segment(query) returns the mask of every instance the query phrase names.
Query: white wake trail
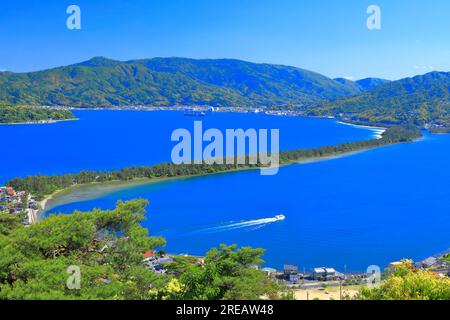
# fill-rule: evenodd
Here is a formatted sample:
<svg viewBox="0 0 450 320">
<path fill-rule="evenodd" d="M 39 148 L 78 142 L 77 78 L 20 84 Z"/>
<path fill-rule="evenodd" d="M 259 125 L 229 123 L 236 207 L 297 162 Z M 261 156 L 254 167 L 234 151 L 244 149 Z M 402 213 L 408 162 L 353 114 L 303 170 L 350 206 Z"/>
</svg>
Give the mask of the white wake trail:
<svg viewBox="0 0 450 320">
<path fill-rule="evenodd" d="M 245 228 L 251 227 L 255 227 L 259 226 L 262 227 L 267 224 L 274 223 L 280 221 L 275 218 L 266 218 L 262 219 L 259 219 L 247 221 L 237 222 L 227 224 L 220 226 L 209 228 L 200 231 L 207 233 L 214 233 L 227 231 Z"/>
<path fill-rule="evenodd" d="M 165 230 L 166 235 L 164 236 L 174 238 L 172 237 L 180 238 L 192 236 L 202 234 L 211 234 L 224 232 L 241 229 L 247 228 L 251 231 L 255 231 L 265 227 L 269 224 L 273 223 L 280 222 L 279 218 L 266 218 L 262 219 L 258 219 L 245 221 L 224 223 L 207 226 L 196 228 L 189 230 L 177 230 L 171 229 Z M 171 233 L 170 237 L 167 233 Z"/>
</svg>

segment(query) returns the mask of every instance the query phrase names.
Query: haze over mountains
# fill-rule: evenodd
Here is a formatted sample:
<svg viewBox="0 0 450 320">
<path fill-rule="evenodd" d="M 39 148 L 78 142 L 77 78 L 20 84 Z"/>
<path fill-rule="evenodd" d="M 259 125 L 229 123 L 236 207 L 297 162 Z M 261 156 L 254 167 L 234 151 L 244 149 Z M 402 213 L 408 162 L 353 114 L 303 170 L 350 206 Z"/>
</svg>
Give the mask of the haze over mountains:
<svg viewBox="0 0 450 320">
<path fill-rule="evenodd" d="M 223 106 L 264 107 L 286 105 L 303 105 L 322 100 L 328 100 L 357 94 L 375 85 L 357 82 L 353 83 L 333 80 L 314 72 L 288 66 L 265 64 L 258 64 L 237 60 L 226 59 L 216 60 L 197 60 L 181 58 L 157 58 L 122 62 L 99 57 L 73 65 L 35 72 L 25 73 L 4 72 L 0 74 L 0 102 L 8 104 L 61 105 L 84 107 L 100 107 L 134 105 L 204 105 Z"/>
</svg>

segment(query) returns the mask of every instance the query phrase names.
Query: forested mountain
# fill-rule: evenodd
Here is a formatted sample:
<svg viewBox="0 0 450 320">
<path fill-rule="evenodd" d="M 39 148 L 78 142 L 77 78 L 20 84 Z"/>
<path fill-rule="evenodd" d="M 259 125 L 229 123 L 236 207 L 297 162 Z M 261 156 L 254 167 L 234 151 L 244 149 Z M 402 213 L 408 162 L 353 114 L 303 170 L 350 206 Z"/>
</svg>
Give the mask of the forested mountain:
<svg viewBox="0 0 450 320">
<path fill-rule="evenodd" d="M 383 84 L 390 82 L 391 81 L 383 79 L 375 78 L 367 78 L 355 81 L 350 80 L 345 78 L 336 78 L 334 80 L 346 86 L 359 93 L 369 90 Z"/>
<path fill-rule="evenodd" d="M 377 78 L 366 78 L 356 81 L 356 82 L 360 87 L 363 91 L 368 90 L 369 90 L 383 84 L 391 82 L 388 80 Z"/>
<path fill-rule="evenodd" d="M 181 58 L 158 58 L 123 62 L 97 57 L 85 62 L 69 66 L 36 72 L 24 73 L 0 72 L 0 103 L 15 105 L 63 105 L 81 107 L 100 107 L 134 105 L 172 106 L 177 104 L 186 105 L 237 106 L 245 107 L 292 105 L 302 105 L 325 99 L 326 100 L 359 93 L 355 89 L 316 73 L 288 66 L 252 63 L 236 60 L 197 60 Z"/>
<path fill-rule="evenodd" d="M 345 78 L 336 78 L 335 81 L 340 83 L 344 85 L 348 88 L 350 88 L 356 93 L 360 93 L 364 91 L 362 87 L 356 82 Z"/>
<path fill-rule="evenodd" d="M 308 115 L 334 115 L 349 121 L 385 125 L 393 125 L 401 123 L 413 123 L 419 126 L 429 126 L 434 129 L 450 127 L 450 73 L 438 72 L 433 72 L 427 74 L 382 84 L 361 94 L 334 100 L 314 103 L 305 108 Z"/>
<path fill-rule="evenodd" d="M 445 131 L 450 127 L 449 112 L 450 100 L 450 73 L 436 72 L 392 82 L 376 78 L 368 78 L 357 81 L 352 81 L 341 78 L 333 80 L 314 72 L 287 66 L 267 64 L 258 64 L 237 60 L 226 59 L 214 60 L 197 60 L 182 58 L 157 58 L 122 62 L 98 57 L 82 63 L 37 72 L 23 73 L 0 72 L 0 105 L 61 105 L 77 107 L 102 107 L 140 105 L 154 106 L 193 105 L 207 105 L 223 107 L 296 107 L 313 116 L 333 115 L 350 122 L 383 125 L 395 125 L 409 123 Z"/>
</svg>

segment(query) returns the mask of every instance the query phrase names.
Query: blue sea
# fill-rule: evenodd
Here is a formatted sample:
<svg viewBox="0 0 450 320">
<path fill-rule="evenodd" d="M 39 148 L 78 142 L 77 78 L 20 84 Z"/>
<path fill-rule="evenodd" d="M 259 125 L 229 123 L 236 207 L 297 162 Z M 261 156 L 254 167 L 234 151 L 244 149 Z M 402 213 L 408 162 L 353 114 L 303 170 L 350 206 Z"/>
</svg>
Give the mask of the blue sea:
<svg viewBox="0 0 450 320">
<path fill-rule="evenodd" d="M 0 134 L 4 143 L 3 152 L 0 162 L 0 184 L 14 177 L 39 174 L 57 174 L 87 170 L 103 170 L 120 169 L 127 166 L 156 164 L 170 161 L 172 147 L 176 144 L 171 142 L 171 135 L 174 130 L 180 128 L 192 130 L 194 121 L 202 121 L 204 130 L 216 128 L 221 130 L 243 128 L 253 128 L 280 129 L 280 149 L 285 150 L 314 147 L 364 139 L 374 133 L 365 129 L 344 126 L 330 119 L 308 119 L 293 117 L 270 116 L 261 114 L 213 113 L 201 118 L 183 116 L 184 112 L 168 111 L 155 112 L 119 111 L 75 111 L 79 121 L 61 122 L 49 125 L 0 125 Z"/>
<path fill-rule="evenodd" d="M 167 252 L 201 255 L 211 248 L 222 243 L 265 248 L 266 266 L 280 268 L 285 264 L 295 264 L 306 270 L 319 266 L 330 266 L 342 271 L 363 271 L 370 265 L 386 266 L 390 262 L 405 258 L 421 259 L 450 247 L 450 189 L 447 184 L 450 179 L 450 135 L 428 135 L 419 142 L 391 146 L 330 160 L 282 167 L 276 176 L 261 176 L 259 171 L 246 171 L 136 186 L 104 195 L 97 199 L 65 204 L 51 209 L 49 213 L 69 213 L 76 209 L 113 208 L 116 201 L 140 197 L 149 199 L 148 218 L 144 224 L 152 234 L 167 237 Z M 250 114 L 215 113 L 201 119 L 188 117 L 178 112 L 99 111 L 77 111 L 80 120 L 46 125 L 0 126 L 0 134 L 16 142 L 7 147 L 7 154 L 0 158 L 0 182 L 13 177 L 40 173 L 44 174 L 74 172 L 85 169 L 102 170 L 169 161 L 172 145 L 170 134 L 177 128 L 192 128 L 194 120 L 203 120 L 205 128 L 280 128 L 280 145 L 283 150 L 314 147 L 367 139 L 374 136 L 374 130 L 340 124 L 331 119 L 311 119 Z M 272 218 L 278 214 L 285 214 L 286 220 L 274 222 Z"/>
</svg>

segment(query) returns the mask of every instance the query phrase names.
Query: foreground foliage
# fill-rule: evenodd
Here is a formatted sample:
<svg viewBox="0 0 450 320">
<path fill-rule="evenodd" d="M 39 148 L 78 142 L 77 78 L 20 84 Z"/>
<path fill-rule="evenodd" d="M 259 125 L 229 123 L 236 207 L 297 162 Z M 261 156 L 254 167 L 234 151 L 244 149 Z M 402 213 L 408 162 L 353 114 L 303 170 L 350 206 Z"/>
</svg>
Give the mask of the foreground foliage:
<svg viewBox="0 0 450 320">
<path fill-rule="evenodd" d="M 396 268 L 396 269 L 379 288 L 371 289 L 363 288 L 355 298 L 361 300 L 450 300 L 450 279 L 447 277 L 441 278 L 436 274 L 426 270 L 414 268 L 411 261 L 405 261 L 402 265 Z"/>
<path fill-rule="evenodd" d="M 18 228 L 22 226 L 25 215 L 23 214 L 19 214 L 21 215 L 5 213 L 0 212 L 0 237 L 1 235 L 5 236 L 10 234 L 13 230 Z"/>
<path fill-rule="evenodd" d="M 95 210 L 86 213 L 76 212 L 70 215 L 52 216 L 28 228 L 0 214 L 0 299 L 207 299 L 256 299 L 266 296 L 277 298 L 279 289 L 276 284 L 266 279 L 263 273 L 249 266 L 262 264 L 261 256 L 265 250 L 246 248 L 237 250 L 235 246 L 222 246 L 209 252 L 204 260 L 191 257 L 179 257 L 169 266 L 170 274 L 160 275 L 146 268 L 142 260 L 144 252 L 164 246 L 165 242 L 163 238 L 149 236 L 147 230 L 141 226 L 147 204 L 147 200 L 134 200 L 126 202 L 119 202 L 114 210 Z M 66 284 L 69 278 L 68 267 L 75 266 L 80 267 L 81 281 L 79 289 L 70 290 Z"/>
<path fill-rule="evenodd" d="M 156 286 L 160 286 L 164 280 L 141 267 L 143 251 L 164 245 L 164 239 L 149 237 L 147 231 L 138 224 L 144 219 L 144 208 L 147 203 L 144 199 L 124 203 L 119 202 L 116 209 L 107 211 L 94 210 L 93 212 L 85 213 L 76 212 L 71 215 L 52 216 L 28 228 L 14 226 L 7 236 L 0 236 L 0 299 L 140 299 L 149 297 L 147 291 Z M 70 290 L 65 286 L 68 278 L 67 268 L 73 265 L 80 267 L 82 275 L 81 290 Z"/>
<path fill-rule="evenodd" d="M 258 299 L 265 295 L 270 298 L 275 299 L 279 297 L 280 289 L 276 283 L 269 279 L 259 270 L 251 268 L 254 266 L 259 266 L 264 262 L 260 259 L 264 252 L 264 249 L 253 249 L 248 247 L 236 250 L 236 246 L 229 246 L 221 245 L 220 248 L 215 248 L 208 252 L 204 260 L 195 264 L 187 263 L 186 258 L 182 257 L 177 258 L 175 263 L 170 267 L 179 277 L 182 284 L 182 289 L 175 298 L 191 300 L 223 300 Z"/>
</svg>

